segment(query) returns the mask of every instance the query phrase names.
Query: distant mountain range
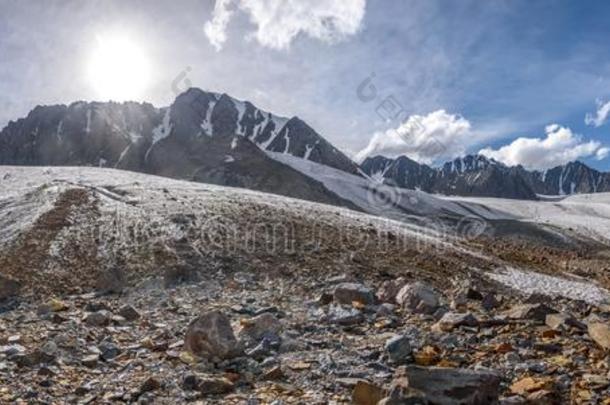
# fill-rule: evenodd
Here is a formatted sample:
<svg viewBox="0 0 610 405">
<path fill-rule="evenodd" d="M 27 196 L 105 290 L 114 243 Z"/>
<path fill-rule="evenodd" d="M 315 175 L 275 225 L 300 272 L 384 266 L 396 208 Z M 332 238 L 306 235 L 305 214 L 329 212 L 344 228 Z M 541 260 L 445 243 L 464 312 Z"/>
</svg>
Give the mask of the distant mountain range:
<svg viewBox="0 0 610 405">
<path fill-rule="evenodd" d="M 541 193 L 554 195 L 610 191 L 610 174 L 597 171 L 579 162 L 574 162 L 545 171 L 529 171 L 520 166 L 509 167 L 480 155 L 472 155 L 449 162 L 438 168 L 420 164 L 404 156 L 392 159 L 381 156 L 367 158 L 360 167 L 298 117 L 284 118 L 259 109 L 250 102 L 237 100 L 227 95 L 191 88 L 178 96 L 170 107 L 156 108 L 149 103 L 76 102 L 69 105 L 37 106 L 24 118 L 12 121 L 0 132 L 0 165 L 60 166 L 95 166 L 117 168 L 183 179 L 252 189 L 320 202 L 354 207 L 351 201 L 347 201 L 331 191 L 311 173 L 299 169 L 300 165 L 288 165 L 282 156 L 303 159 L 363 178 L 369 175 L 373 180 L 404 188 L 451 195 L 536 199 Z"/>
<path fill-rule="evenodd" d="M 539 195 L 565 195 L 579 193 L 610 192 L 610 173 L 602 173 L 578 161 L 559 166 L 543 171 L 529 171 L 521 166 L 510 167 L 481 155 L 469 155 L 446 163 L 437 169 L 427 165 L 418 163 L 405 156 L 392 159 L 381 156 L 369 157 L 362 162 L 361 167 L 366 174 L 379 181 L 410 189 L 418 189 L 426 192 L 450 195 L 496 197 L 520 199 L 537 199 Z"/>
</svg>

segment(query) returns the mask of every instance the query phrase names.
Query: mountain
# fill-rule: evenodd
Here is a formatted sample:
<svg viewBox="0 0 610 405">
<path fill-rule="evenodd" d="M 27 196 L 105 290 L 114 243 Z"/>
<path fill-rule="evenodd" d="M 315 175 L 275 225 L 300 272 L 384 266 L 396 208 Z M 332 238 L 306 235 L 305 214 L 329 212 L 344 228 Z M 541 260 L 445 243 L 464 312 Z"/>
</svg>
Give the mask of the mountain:
<svg viewBox="0 0 610 405">
<path fill-rule="evenodd" d="M 579 162 L 573 162 L 544 171 L 529 171 L 521 166 L 510 167 L 481 155 L 468 155 L 446 163 L 439 168 L 432 168 L 427 165 L 418 163 L 404 156 L 394 159 L 378 156 L 365 159 L 360 167 L 366 174 L 377 180 L 388 184 L 410 189 L 418 189 L 426 192 L 450 195 L 492 197 L 536 200 L 538 195 L 565 195 L 579 193 L 589 193 L 610 191 L 610 173 L 602 173 Z"/>
<path fill-rule="evenodd" d="M 441 168 L 432 168 L 424 164 L 420 164 L 404 156 L 393 159 L 378 156 L 365 159 L 361 166 L 363 171 L 375 179 L 404 188 L 421 190 L 426 192 L 451 195 L 499 197 L 506 198 L 529 199 L 537 199 L 536 194 L 520 173 L 502 164 L 479 155 L 471 155 L 446 163 Z"/>
<path fill-rule="evenodd" d="M 37 106 L 26 117 L 10 123 L 0 132 L 0 165 L 58 166 L 93 166 L 123 169 L 184 179 L 252 189 L 332 204 L 351 206 L 349 202 L 341 199 L 318 182 L 270 157 L 270 152 L 279 152 L 320 163 L 350 173 L 359 174 L 358 166 L 297 117 L 287 119 L 260 110 L 250 103 L 237 100 L 227 95 L 208 92 L 193 88 L 179 95 L 170 107 L 156 108 L 150 104 L 130 102 L 121 103 L 77 102 L 69 105 Z"/>
<path fill-rule="evenodd" d="M 591 168 L 579 161 L 576 161 L 544 171 L 534 171 L 530 172 L 520 167 L 519 169 L 523 177 L 536 193 L 548 195 L 565 195 L 583 193 L 588 193 L 605 192 L 610 191 L 610 173 L 603 173 Z"/>
</svg>

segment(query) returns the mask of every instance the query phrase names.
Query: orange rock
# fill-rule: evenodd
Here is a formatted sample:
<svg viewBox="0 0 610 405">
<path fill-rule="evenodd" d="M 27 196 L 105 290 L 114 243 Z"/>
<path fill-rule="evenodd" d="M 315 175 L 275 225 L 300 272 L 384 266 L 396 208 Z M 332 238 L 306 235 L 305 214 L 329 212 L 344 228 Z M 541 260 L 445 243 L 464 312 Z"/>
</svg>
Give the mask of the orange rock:
<svg viewBox="0 0 610 405">
<path fill-rule="evenodd" d="M 495 351 L 498 353 L 503 353 L 501 354 L 507 353 L 513 351 L 513 348 L 511 344 L 509 343 L 501 343 L 496 346 Z"/>
<path fill-rule="evenodd" d="M 526 396 L 530 393 L 537 391 L 543 390 L 550 391 L 554 391 L 554 381 L 550 378 L 543 378 L 525 377 L 512 384 L 510 388 L 511 392 L 519 395 Z"/>
<path fill-rule="evenodd" d="M 366 381 L 358 381 L 355 386 L 352 393 L 352 403 L 356 405 L 377 405 L 377 403 L 383 399 L 384 395 L 384 390 L 380 387 L 374 384 L 370 383 Z"/>
<path fill-rule="evenodd" d="M 414 354 L 415 362 L 419 365 L 426 366 L 433 365 L 439 362 L 440 358 L 439 359 L 440 351 L 437 347 L 431 346 L 425 346 L 421 350 Z"/>
</svg>

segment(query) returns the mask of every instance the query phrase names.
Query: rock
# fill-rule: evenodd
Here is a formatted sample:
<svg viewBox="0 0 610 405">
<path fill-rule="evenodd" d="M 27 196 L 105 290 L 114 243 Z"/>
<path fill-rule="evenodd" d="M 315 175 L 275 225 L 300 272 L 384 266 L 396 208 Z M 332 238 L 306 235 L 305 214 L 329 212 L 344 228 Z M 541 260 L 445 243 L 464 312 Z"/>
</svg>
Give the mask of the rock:
<svg viewBox="0 0 610 405">
<path fill-rule="evenodd" d="M 599 322 L 592 322 L 588 324 L 588 333 L 591 338 L 601 347 L 606 350 L 610 350 L 610 327 L 608 324 Z"/>
<path fill-rule="evenodd" d="M 18 354 L 22 354 L 26 352 L 26 348 L 24 346 L 17 344 L 9 344 L 11 345 L 6 345 L 0 346 L 0 354 L 4 354 L 5 356 L 10 357 Z"/>
<path fill-rule="evenodd" d="M 345 326 L 355 325 L 364 321 L 364 317 L 362 313 L 358 310 L 354 308 L 345 308 L 339 305 L 330 305 L 327 317 L 328 322 Z"/>
<path fill-rule="evenodd" d="M 334 300 L 341 304 L 350 305 L 354 302 L 364 305 L 371 305 L 375 303 L 375 296 L 373 290 L 359 283 L 341 283 L 334 288 Z"/>
<path fill-rule="evenodd" d="M 104 341 L 98 345 L 98 349 L 100 353 L 101 358 L 106 361 L 113 359 L 118 356 L 121 352 L 121 350 L 118 346 L 111 342 Z"/>
<path fill-rule="evenodd" d="M 380 302 L 393 304 L 396 303 L 396 297 L 401 288 L 406 284 L 406 280 L 402 277 L 392 280 L 385 280 L 382 284 L 377 293 L 377 297 Z"/>
<path fill-rule="evenodd" d="M 123 305 L 119 310 L 118 312 L 120 316 L 122 316 L 125 320 L 130 321 L 134 321 L 140 318 L 140 314 L 139 313 L 135 308 L 130 305 Z"/>
<path fill-rule="evenodd" d="M 333 296 L 331 293 L 327 292 L 322 292 L 318 298 L 316 299 L 317 304 L 322 306 L 330 304 L 333 300 Z"/>
<path fill-rule="evenodd" d="M 467 369 L 461 369 L 434 367 L 427 368 L 416 366 L 408 366 L 401 371 L 408 383 L 408 387 L 422 392 L 430 403 L 439 404 L 488 404 L 497 402 L 499 395 L 501 377 L 492 371 L 478 371 Z"/>
<path fill-rule="evenodd" d="M 161 388 L 161 384 L 157 379 L 153 377 L 149 377 L 142 383 L 139 389 L 139 393 L 142 394 L 147 392 L 151 392 Z"/>
<path fill-rule="evenodd" d="M 605 377 L 600 375 L 590 374 L 583 374 L 582 378 L 589 388 L 596 390 L 597 389 L 604 389 L 610 385 L 610 381 Z"/>
<path fill-rule="evenodd" d="M 514 394 L 526 396 L 533 392 L 543 390 L 550 391 L 554 391 L 554 382 L 552 378 L 548 377 L 537 378 L 531 377 L 525 377 L 513 383 L 510 387 L 510 391 Z"/>
<path fill-rule="evenodd" d="M 526 398 L 526 403 L 534 405 L 555 405 L 560 403 L 557 393 L 554 391 L 544 390 L 540 390 L 529 394 Z"/>
<path fill-rule="evenodd" d="M 55 299 L 55 298 L 50 300 L 48 304 L 51 310 L 51 311 L 56 312 L 66 311 L 69 307 L 66 303 L 58 299 Z"/>
<path fill-rule="evenodd" d="M 467 299 L 472 300 L 482 301 L 484 298 L 483 294 L 471 286 L 465 289 L 465 294 L 467 298 Z"/>
<path fill-rule="evenodd" d="M 391 391 L 389 396 L 385 398 L 378 402 L 378 405 L 429 405 L 423 394 L 418 391 L 407 388 L 403 390 L 397 390 Z"/>
<path fill-rule="evenodd" d="M 198 391 L 204 395 L 215 395 L 224 394 L 230 392 L 234 389 L 234 384 L 229 379 L 222 377 L 204 376 L 200 376 L 193 374 L 189 374 L 184 377 L 182 384 L 183 389 L 190 391 Z"/>
<path fill-rule="evenodd" d="M 406 309 L 414 313 L 432 314 L 437 310 L 440 305 L 440 295 L 432 287 L 420 282 L 415 282 L 404 286 L 397 295 L 396 299 L 397 303 L 401 305 Z"/>
<path fill-rule="evenodd" d="M 447 312 L 443 316 L 433 327 L 435 330 L 443 332 L 449 332 L 458 327 L 463 326 L 476 327 L 478 324 L 478 320 L 470 313 L 464 313 Z"/>
<path fill-rule="evenodd" d="M 383 399 L 384 395 L 384 390 L 380 387 L 367 381 L 358 381 L 354 387 L 352 394 L 352 404 L 357 405 L 377 405 L 379 401 Z"/>
<path fill-rule="evenodd" d="M 18 295 L 19 291 L 21 287 L 19 283 L 15 280 L 6 276 L 0 275 L 0 302 L 8 299 Z"/>
<path fill-rule="evenodd" d="M 240 330 L 238 332 L 238 339 L 247 347 L 251 347 L 259 344 L 265 338 L 270 342 L 277 342 L 279 345 L 280 338 L 279 336 L 282 330 L 282 324 L 272 313 L 264 313 L 249 319 L 245 319 L 240 322 L 241 326 Z"/>
<path fill-rule="evenodd" d="M 9 360 L 13 361 L 19 367 L 33 367 L 39 364 L 44 363 L 50 363 L 55 360 L 55 354 L 46 353 L 39 349 L 38 349 L 28 353 L 22 353 L 9 357 Z"/>
<path fill-rule="evenodd" d="M 195 355 L 202 358 L 211 359 L 215 357 L 222 359 L 228 359 L 236 357 L 242 354 L 243 350 L 236 339 L 228 317 L 218 310 L 214 310 L 206 313 L 192 321 L 188 327 L 186 332 L 184 345 L 186 350 Z"/>
<path fill-rule="evenodd" d="M 465 294 L 465 293 L 460 292 L 454 296 L 450 303 L 450 308 L 455 311 L 462 312 L 463 312 L 467 311 L 468 307 L 467 308 L 468 302 L 467 298 Z"/>
<path fill-rule="evenodd" d="M 406 363 L 412 351 L 411 345 L 408 337 L 404 335 L 398 335 L 386 341 L 385 346 L 385 352 L 387 353 L 389 360 L 393 363 L 398 364 L 402 364 Z"/>
<path fill-rule="evenodd" d="M 283 379 L 284 375 L 283 371 L 281 367 L 282 366 L 276 366 L 264 372 L 261 379 L 270 381 Z"/>
<path fill-rule="evenodd" d="M 90 312 L 95 312 L 104 310 L 110 312 L 111 309 L 106 302 L 100 301 L 95 301 L 91 300 L 93 301 L 88 301 L 84 308 L 85 311 Z"/>
<path fill-rule="evenodd" d="M 507 316 L 512 319 L 527 319 L 545 322 L 546 316 L 553 313 L 557 313 L 557 311 L 551 308 L 544 304 L 523 304 L 512 308 L 508 311 L 506 313 Z"/>
<path fill-rule="evenodd" d="M 91 326 L 101 327 L 106 326 L 110 323 L 111 314 L 105 310 L 94 312 L 89 313 L 84 316 L 83 321 L 87 324 Z"/>
<path fill-rule="evenodd" d="M 12 335 L 7 338 L 7 343 L 10 344 L 15 344 L 20 342 L 21 340 L 21 336 L 19 335 Z"/>
<path fill-rule="evenodd" d="M 433 365 L 439 362 L 440 358 L 440 349 L 435 346 L 428 345 L 419 350 L 415 354 L 414 352 L 414 357 L 416 364 L 423 366 L 428 366 Z"/>
<path fill-rule="evenodd" d="M 89 355 L 82 358 L 80 363 L 87 367 L 91 368 L 95 368 L 98 364 L 99 356 L 98 354 L 92 354 L 94 355 Z"/>
<path fill-rule="evenodd" d="M 384 304 L 379 305 L 375 313 L 376 317 L 386 317 L 391 316 L 393 315 L 396 308 L 395 305 L 387 303 L 382 303 Z"/>
<path fill-rule="evenodd" d="M 547 315 L 545 319 L 546 325 L 555 330 L 563 329 L 567 329 L 571 327 L 582 330 L 586 329 L 586 325 L 576 319 L 570 315 L 565 313 L 553 313 Z"/>
<path fill-rule="evenodd" d="M 491 293 L 487 293 L 483 298 L 481 304 L 484 310 L 489 311 L 487 312 L 491 311 L 499 306 L 500 304 L 495 294 Z"/>
<path fill-rule="evenodd" d="M 274 347 L 278 347 L 277 343 L 274 345 L 272 341 L 268 337 L 264 337 L 259 344 L 250 350 L 246 351 L 246 355 L 253 358 L 257 359 L 261 359 L 269 355 L 272 351 Z"/>
</svg>

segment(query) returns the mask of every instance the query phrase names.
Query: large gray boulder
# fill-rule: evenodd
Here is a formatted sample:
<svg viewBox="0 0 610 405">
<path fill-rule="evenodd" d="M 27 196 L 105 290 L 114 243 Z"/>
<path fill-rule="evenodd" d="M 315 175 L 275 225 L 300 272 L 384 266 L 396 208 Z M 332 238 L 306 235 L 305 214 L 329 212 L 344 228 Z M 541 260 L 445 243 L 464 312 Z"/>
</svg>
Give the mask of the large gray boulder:
<svg viewBox="0 0 610 405">
<path fill-rule="evenodd" d="M 467 369 L 457 369 L 451 368 L 410 366 L 403 369 L 401 373 L 406 380 L 408 387 L 422 392 L 427 400 L 431 403 L 441 405 L 453 405 L 457 404 L 480 405 L 494 404 L 498 402 L 500 384 L 501 380 L 500 376 L 492 371 L 478 371 Z"/>
<path fill-rule="evenodd" d="M 396 297 L 397 303 L 403 306 L 403 308 L 411 312 L 416 313 L 432 314 L 437 310 L 441 303 L 441 296 L 435 289 L 421 282 L 416 282 L 406 285 L 399 291 Z"/>
<path fill-rule="evenodd" d="M 235 336 L 228 317 L 218 310 L 214 310 L 206 313 L 197 318 L 188 326 L 185 338 L 185 349 L 197 356 L 208 359 L 218 358 L 219 359 L 229 359 L 241 355 L 243 351 Z"/>
<path fill-rule="evenodd" d="M 335 287 L 334 296 L 335 301 L 341 304 L 350 305 L 354 302 L 357 302 L 366 305 L 370 305 L 375 303 L 375 295 L 373 290 L 360 283 L 341 283 Z"/>
</svg>

